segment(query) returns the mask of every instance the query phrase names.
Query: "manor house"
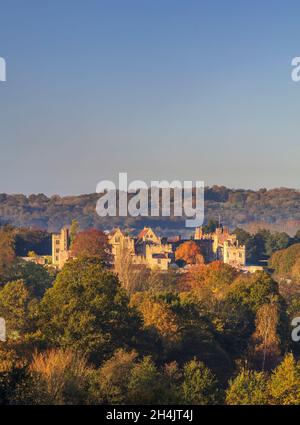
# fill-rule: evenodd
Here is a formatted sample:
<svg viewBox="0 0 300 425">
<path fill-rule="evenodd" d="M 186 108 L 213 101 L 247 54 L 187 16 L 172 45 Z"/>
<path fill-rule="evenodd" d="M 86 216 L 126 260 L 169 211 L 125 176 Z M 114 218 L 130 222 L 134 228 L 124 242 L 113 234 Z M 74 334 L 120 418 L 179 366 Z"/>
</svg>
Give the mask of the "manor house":
<svg viewBox="0 0 300 425">
<path fill-rule="evenodd" d="M 137 236 L 131 236 L 119 228 L 114 229 L 108 233 L 108 243 L 110 244 L 114 262 L 123 262 L 130 257 L 132 264 L 139 265 L 143 265 L 153 270 L 167 271 L 173 263 L 175 267 L 175 252 L 177 247 L 185 241 L 179 238 L 161 238 L 149 227 L 144 227 Z M 220 227 L 211 233 L 204 233 L 203 228 L 199 227 L 195 231 L 193 239 L 200 249 L 206 263 L 218 260 L 237 268 L 246 271 L 252 271 L 246 264 L 246 249 L 244 245 L 240 245 L 235 234 L 230 234 L 228 227 Z M 57 268 L 61 269 L 67 260 L 71 257 L 69 228 L 66 226 L 61 229 L 60 233 L 56 233 L 52 235 L 52 264 Z"/>
<path fill-rule="evenodd" d="M 144 227 L 144 229 L 139 233 L 137 237 L 132 237 L 125 234 L 119 227 L 108 234 L 108 240 L 112 248 L 112 253 L 115 259 L 115 261 L 122 260 L 122 256 L 130 254 L 132 258 L 132 263 L 135 264 L 144 265 L 151 269 L 168 270 L 170 264 L 174 259 L 174 255 L 172 245 L 164 242 L 155 233 L 150 227 Z"/>
</svg>

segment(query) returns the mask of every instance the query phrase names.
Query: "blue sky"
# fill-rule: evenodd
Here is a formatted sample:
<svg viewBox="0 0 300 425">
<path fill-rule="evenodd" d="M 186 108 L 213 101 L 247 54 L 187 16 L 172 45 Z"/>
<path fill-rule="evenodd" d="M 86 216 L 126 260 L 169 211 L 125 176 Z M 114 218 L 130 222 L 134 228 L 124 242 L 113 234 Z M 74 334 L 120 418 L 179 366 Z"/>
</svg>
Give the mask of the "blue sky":
<svg viewBox="0 0 300 425">
<path fill-rule="evenodd" d="M 7 61 L 7 82 L 0 85 L 0 192 L 17 193 L 76 194 L 94 192 L 98 181 L 105 179 L 117 180 L 118 172 L 127 171 L 129 180 L 138 178 L 146 181 L 161 179 L 204 180 L 206 184 L 221 184 L 231 187 L 253 188 L 286 186 L 300 188 L 300 118 L 300 84 L 291 80 L 291 59 L 300 55 L 299 1 L 262 1 L 124 0 L 44 0 L 0 0 L 0 55 Z"/>
</svg>

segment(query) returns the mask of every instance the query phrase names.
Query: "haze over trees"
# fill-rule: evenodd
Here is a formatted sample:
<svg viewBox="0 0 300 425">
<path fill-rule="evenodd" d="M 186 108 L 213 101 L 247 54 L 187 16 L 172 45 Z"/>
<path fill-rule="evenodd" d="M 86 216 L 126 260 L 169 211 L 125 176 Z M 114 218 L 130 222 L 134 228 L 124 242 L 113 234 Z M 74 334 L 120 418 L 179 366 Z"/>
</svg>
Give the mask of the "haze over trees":
<svg viewBox="0 0 300 425">
<path fill-rule="evenodd" d="M 60 230 L 63 226 L 69 224 L 74 219 L 78 220 L 81 230 L 93 227 L 97 228 L 108 229 L 118 226 L 125 228 L 141 229 L 145 226 L 150 226 L 156 231 L 163 229 L 175 234 L 184 229 L 184 218 L 178 217 L 129 217 L 106 217 L 100 218 L 96 213 L 95 209 L 99 194 L 93 194 L 62 197 L 58 195 L 48 197 L 43 194 L 35 194 L 27 196 L 21 194 L 11 195 L 2 193 L 0 197 L 0 223 L 4 224 L 8 223 L 18 227 L 35 227 L 52 232 Z M 262 189 L 256 191 L 240 189 L 229 189 L 223 186 L 205 187 L 205 210 L 207 218 L 216 221 L 220 218 L 223 224 L 228 226 L 232 229 L 238 226 L 245 228 L 253 233 L 263 227 L 273 231 L 283 231 L 293 235 L 300 227 L 300 192 L 294 189 L 280 188 L 268 190 Z M 173 195 L 170 200 L 173 202 Z"/>
</svg>

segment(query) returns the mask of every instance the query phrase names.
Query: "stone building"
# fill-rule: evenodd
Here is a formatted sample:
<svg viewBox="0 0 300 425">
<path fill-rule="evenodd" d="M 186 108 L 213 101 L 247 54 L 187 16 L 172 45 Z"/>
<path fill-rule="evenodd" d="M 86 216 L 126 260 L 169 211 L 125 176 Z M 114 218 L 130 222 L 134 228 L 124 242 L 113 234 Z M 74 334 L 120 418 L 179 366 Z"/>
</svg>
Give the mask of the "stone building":
<svg viewBox="0 0 300 425">
<path fill-rule="evenodd" d="M 111 250 L 114 258 L 119 257 L 120 257 L 125 250 L 128 255 L 128 253 L 133 256 L 135 255 L 135 250 L 134 239 L 123 232 L 120 228 L 117 228 L 113 230 L 108 234 L 108 241 L 111 246 Z"/>
<path fill-rule="evenodd" d="M 169 239 L 160 237 L 149 227 L 144 227 L 136 237 L 127 234 L 119 228 L 117 228 L 108 233 L 108 241 L 110 245 L 114 260 L 122 262 L 124 255 L 130 256 L 133 264 L 139 265 L 143 265 L 153 270 L 159 270 L 166 271 L 174 261 L 174 254 L 177 247 L 185 241 L 178 238 Z M 225 263 L 240 269 L 246 270 L 246 250 L 244 245 L 240 245 L 235 234 L 230 234 L 228 228 L 224 227 L 217 228 L 214 233 L 204 233 L 202 228 L 195 228 L 194 240 L 199 247 L 204 257 L 206 264 L 217 259 Z M 69 226 L 64 226 L 59 233 L 52 234 L 52 264 L 61 270 L 65 263 L 71 257 L 70 244 L 70 237 Z"/>
<path fill-rule="evenodd" d="M 137 237 L 134 237 L 127 235 L 118 228 L 113 230 L 108 236 L 108 240 L 112 248 L 112 253 L 115 259 L 115 261 L 120 260 L 124 252 L 131 254 L 133 264 L 144 265 L 151 269 L 168 270 L 170 264 L 173 258 L 173 253 L 172 244 L 164 243 L 161 238 L 157 236 L 153 230 L 149 227 L 145 227 L 138 235 Z"/>
<path fill-rule="evenodd" d="M 225 263 L 237 268 L 241 268 L 245 267 L 246 263 L 246 249 L 244 245 L 240 245 L 235 234 L 230 234 L 228 227 L 220 227 L 215 230 L 215 232 L 209 233 L 204 233 L 202 227 L 200 227 L 195 229 L 195 233 L 194 238 L 195 241 L 203 241 L 207 245 L 209 244 L 209 240 L 212 245 L 212 257 L 211 261 L 215 260 L 219 260 Z"/>
<path fill-rule="evenodd" d="M 70 235 L 69 228 L 70 227 L 66 226 L 61 229 L 60 233 L 52 234 L 52 264 L 58 268 L 61 269 L 67 260 L 71 257 L 70 246 Z"/>
<path fill-rule="evenodd" d="M 230 241 L 224 241 L 223 246 L 223 262 L 227 264 L 229 264 L 237 268 L 245 267 L 246 263 L 246 253 L 245 246 L 243 245 L 239 245 L 239 244 L 238 240 L 233 242 L 229 240 Z"/>
</svg>

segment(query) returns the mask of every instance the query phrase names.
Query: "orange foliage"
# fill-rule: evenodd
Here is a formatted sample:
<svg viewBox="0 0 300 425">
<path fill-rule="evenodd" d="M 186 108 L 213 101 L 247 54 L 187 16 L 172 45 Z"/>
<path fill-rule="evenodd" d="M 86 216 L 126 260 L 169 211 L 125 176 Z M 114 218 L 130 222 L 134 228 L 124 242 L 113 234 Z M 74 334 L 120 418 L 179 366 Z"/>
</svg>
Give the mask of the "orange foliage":
<svg viewBox="0 0 300 425">
<path fill-rule="evenodd" d="M 195 242 L 191 240 L 192 241 L 187 241 L 183 243 L 176 249 L 175 256 L 176 260 L 182 260 L 187 264 L 199 264 L 204 263 L 204 259 L 198 246 Z"/>
<path fill-rule="evenodd" d="M 219 299 L 223 297 L 238 274 L 237 270 L 229 265 L 219 261 L 215 261 L 206 265 L 204 264 L 194 265 L 183 277 L 180 286 L 181 290 L 190 290 L 195 292 L 202 298 L 211 297 Z"/>
<path fill-rule="evenodd" d="M 178 319 L 176 315 L 170 308 L 167 304 L 161 301 L 156 300 L 146 293 L 138 293 L 132 296 L 131 305 L 136 307 L 141 313 L 143 317 L 144 326 L 147 328 L 155 328 L 166 344 L 171 344 L 177 341 L 180 337 L 180 327 Z"/>
</svg>

